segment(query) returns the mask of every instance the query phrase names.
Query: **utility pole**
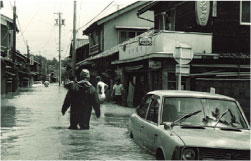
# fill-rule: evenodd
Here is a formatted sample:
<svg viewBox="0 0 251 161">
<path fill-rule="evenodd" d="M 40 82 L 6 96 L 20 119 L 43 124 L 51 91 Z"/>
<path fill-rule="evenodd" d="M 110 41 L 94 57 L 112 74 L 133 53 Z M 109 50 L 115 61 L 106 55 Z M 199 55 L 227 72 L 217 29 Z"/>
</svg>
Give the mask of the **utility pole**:
<svg viewBox="0 0 251 161">
<path fill-rule="evenodd" d="M 59 51 L 58 49 L 59 53 L 59 87 L 61 84 L 61 26 L 64 25 L 64 21 L 65 20 L 61 19 L 61 14 L 63 13 L 59 12 L 58 13 L 54 13 L 54 14 L 58 14 L 58 19 L 56 19 L 56 25 L 60 26 L 59 27 Z"/>
<path fill-rule="evenodd" d="M 28 86 L 29 88 L 31 84 L 31 80 L 30 73 L 31 73 L 30 70 L 30 52 L 29 48 L 28 41 L 26 41 L 27 46 L 27 50 L 28 64 L 28 69 L 29 81 Z"/>
<path fill-rule="evenodd" d="M 16 16 L 17 18 L 16 13 L 16 4 L 14 1 L 13 12 L 13 40 L 12 55 L 12 60 L 14 65 L 15 75 L 13 82 L 12 91 L 15 92 L 18 87 L 18 72 L 16 66 Z"/>
<path fill-rule="evenodd" d="M 75 80 L 76 76 L 75 74 L 76 58 L 76 0 L 74 0 L 74 8 L 73 23 L 73 40 L 72 55 L 72 75 L 74 78 Z"/>
<path fill-rule="evenodd" d="M 13 53 L 12 57 L 14 65 L 15 67 L 16 53 L 16 5 L 14 1 L 13 12 L 13 48 L 12 55 Z"/>
</svg>

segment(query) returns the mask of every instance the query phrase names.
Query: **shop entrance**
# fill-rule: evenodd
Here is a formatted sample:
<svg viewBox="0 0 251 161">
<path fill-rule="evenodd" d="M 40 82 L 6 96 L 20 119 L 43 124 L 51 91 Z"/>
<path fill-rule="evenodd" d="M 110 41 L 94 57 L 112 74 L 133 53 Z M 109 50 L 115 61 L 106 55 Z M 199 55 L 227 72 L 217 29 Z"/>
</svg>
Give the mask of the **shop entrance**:
<svg viewBox="0 0 251 161">
<path fill-rule="evenodd" d="M 129 72 L 125 75 L 127 75 L 127 103 L 129 107 L 137 107 L 142 99 L 143 96 L 147 93 L 148 89 L 148 87 L 147 76 L 145 72 L 139 72 L 135 73 Z"/>
</svg>

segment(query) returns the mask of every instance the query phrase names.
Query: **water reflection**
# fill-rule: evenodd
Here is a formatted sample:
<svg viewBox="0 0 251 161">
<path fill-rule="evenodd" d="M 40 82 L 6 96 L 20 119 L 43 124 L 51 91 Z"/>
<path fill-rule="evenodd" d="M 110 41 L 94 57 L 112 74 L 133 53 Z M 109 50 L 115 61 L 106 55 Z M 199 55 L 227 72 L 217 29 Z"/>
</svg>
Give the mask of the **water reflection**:
<svg viewBox="0 0 251 161">
<path fill-rule="evenodd" d="M 16 126 L 16 107 L 12 106 L 1 106 L 1 127 L 12 127 Z"/>
</svg>

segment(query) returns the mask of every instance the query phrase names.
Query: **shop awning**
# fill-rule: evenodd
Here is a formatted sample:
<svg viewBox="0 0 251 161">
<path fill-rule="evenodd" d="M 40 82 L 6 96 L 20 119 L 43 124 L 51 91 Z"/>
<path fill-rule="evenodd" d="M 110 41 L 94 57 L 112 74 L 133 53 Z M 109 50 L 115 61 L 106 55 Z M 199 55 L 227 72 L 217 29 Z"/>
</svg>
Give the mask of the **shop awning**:
<svg viewBox="0 0 251 161">
<path fill-rule="evenodd" d="M 233 78 L 196 78 L 196 80 L 207 81 L 250 81 L 250 79 L 246 78 L 239 78 L 241 79 Z"/>
<path fill-rule="evenodd" d="M 192 67 L 201 67 L 216 68 L 242 68 L 245 69 L 243 68 L 248 69 L 250 68 L 250 65 L 245 65 L 231 64 L 191 64 Z"/>
<path fill-rule="evenodd" d="M 28 74 L 30 73 L 26 72 L 19 70 L 18 73 L 25 75 L 30 75 Z"/>
<path fill-rule="evenodd" d="M 171 53 L 164 53 L 158 52 L 160 53 L 153 53 L 143 56 L 135 58 L 128 59 L 122 60 L 117 60 L 110 63 L 112 64 L 119 64 L 133 62 L 139 61 L 152 58 L 173 58 L 173 54 Z"/>
<path fill-rule="evenodd" d="M 121 30 L 125 29 L 128 30 L 148 30 L 152 28 L 150 27 L 142 27 L 128 26 L 115 26 L 116 29 Z"/>
<path fill-rule="evenodd" d="M 143 68 L 143 65 L 139 65 L 135 66 L 130 66 L 123 68 L 126 69 L 124 70 L 128 72 L 131 71 L 136 71 Z"/>
<path fill-rule="evenodd" d="M 5 71 L 6 74 L 10 76 L 15 76 L 15 74 L 8 71 Z"/>
<path fill-rule="evenodd" d="M 27 77 L 22 77 L 23 80 L 25 80 L 29 81 L 30 79 Z"/>
<path fill-rule="evenodd" d="M 5 62 L 5 61 L 10 63 L 13 64 L 12 60 L 8 58 L 0 56 L 1 61 Z"/>
<path fill-rule="evenodd" d="M 118 46 L 116 46 L 114 47 L 109 50 L 107 50 L 92 57 L 90 60 L 93 60 L 106 57 L 111 56 L 119 51 L 118 48 Z"/>
<path fill-rule="evenodd" d="M 36 72 L 30 72 L 31 75 L 38 75 L 40 73 Z"/>
<path fill-rule="evenodd" d="M 231 77 L 246 76 L 250 76 L 250 72 L 227 72 L 223 71 L 225 72 L 212 72 L 196 73 L 190 74 L 190 76 L 209 76 L 224 77 Z"/>
<path fill-rule="evenodd" d="M 80 66 L 84 65 L 93 64 L 90 62 L 91 58 L 91 57 L 88 58 L 81 61 L 76 64 L 76 68 L 78 68 Z"/>
<path fill-rule="evenodd" d="M 94 56 L 89 57 L 77 63 L 76 66 L 77 67 L 84 65 L 92 64 L 91 62 L 92 60 L 96 60 L 101 58 L 105 58 L 106 57 L 111 56 L 118 52 L 118 46 L 116 46 L 114 47 L 109 50 L 107 50 L 98 54 Z"/>
</svg>

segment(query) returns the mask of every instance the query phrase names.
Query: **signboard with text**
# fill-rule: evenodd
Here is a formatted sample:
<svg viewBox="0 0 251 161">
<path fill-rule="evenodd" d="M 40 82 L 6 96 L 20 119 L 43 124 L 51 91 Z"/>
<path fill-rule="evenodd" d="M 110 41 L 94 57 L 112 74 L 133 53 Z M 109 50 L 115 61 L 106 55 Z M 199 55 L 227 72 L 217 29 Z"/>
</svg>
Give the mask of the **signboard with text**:
<svg viewBox="0 0 251 161">
<path fill-rule="evenodd" d="M 152 45 L 152 38 L 150 37 L 139 37 L 139 45 L 142 46 L 148 46 Z"/>
<path fill-rule="evenodd" d="M 210 1 L 196 1 L 195 4 L 195 11 L 197 24 L 202 26 L 206 26 L 209 18 L 210 8 Z"/>
<path fill-rule="evenodd" d="M 158 61 L 149 60 L 149 68 L 152 69 L 160 69 L 161 67 L 161 63 L 162 62 Z"/>
</svg>

